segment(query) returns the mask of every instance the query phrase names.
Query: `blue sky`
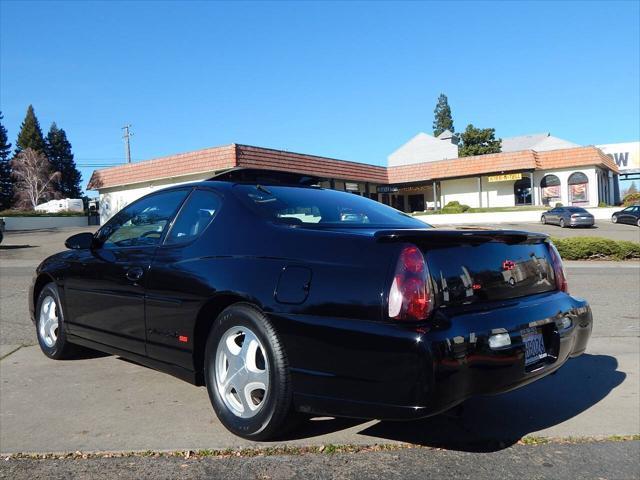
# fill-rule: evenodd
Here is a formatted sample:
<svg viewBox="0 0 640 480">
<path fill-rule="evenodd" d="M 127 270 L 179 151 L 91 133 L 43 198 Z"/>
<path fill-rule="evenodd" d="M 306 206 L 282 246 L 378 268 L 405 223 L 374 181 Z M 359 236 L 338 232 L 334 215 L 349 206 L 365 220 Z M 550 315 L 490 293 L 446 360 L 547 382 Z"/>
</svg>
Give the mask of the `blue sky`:
<svg viewBox="0 0 640 480">
<path fill-rule="evenodd" d="M 470 123 L 480 127 L 493 127 L 501 137 L 545 131 L 584 145 L 638 140 L 640 136 L 640 2 L 477 2 L 445 3 L 219 2 L 1 2 L 0 7 L 0 107 L 13 144 L 28 104 L 33 104 L 45 132 L 53 120 L 67 132 L 79 165 L 123 162 L 122 125 L 133 124 L 132 153 L 133 161 L 233 142 L 257 145 L 384 165 L 387 155 L 420 130 L 431 134 L 434 106 L 439 92 L 448 94 L 457 132 Z M 94 168 L 82 167 L 85 183 Z"/>
</svg>

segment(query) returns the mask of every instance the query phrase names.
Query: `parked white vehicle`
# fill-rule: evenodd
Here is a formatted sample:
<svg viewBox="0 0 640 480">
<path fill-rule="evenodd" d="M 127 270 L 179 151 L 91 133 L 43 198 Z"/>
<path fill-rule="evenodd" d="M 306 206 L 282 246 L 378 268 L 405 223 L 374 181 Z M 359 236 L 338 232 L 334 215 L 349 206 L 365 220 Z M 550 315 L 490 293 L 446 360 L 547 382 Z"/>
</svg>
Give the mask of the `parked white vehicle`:
<svg viewBox="0 0 640 480">
<path fill-rule="evenodd" d="M 83 199 L 75 199 L 65 198 L 67 199 L 52 200 L 39 205 L 35 207 L 36 212 L 37 211 L 49 213 L 57 213 L 62 211 L 83 212 L 84 208 Z"/>
</svg>

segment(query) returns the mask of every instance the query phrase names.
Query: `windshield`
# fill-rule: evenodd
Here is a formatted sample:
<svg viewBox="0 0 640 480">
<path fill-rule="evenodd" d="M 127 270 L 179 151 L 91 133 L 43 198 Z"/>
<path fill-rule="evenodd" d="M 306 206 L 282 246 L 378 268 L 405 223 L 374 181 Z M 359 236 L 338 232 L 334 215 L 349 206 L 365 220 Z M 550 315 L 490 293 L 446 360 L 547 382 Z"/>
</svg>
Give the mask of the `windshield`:
<svg viewBox="0 0 640 480">
<path fill-rule="evenodd" d="M 570 207 L 566 209 L 571 213 L 589 213 L 588 211 L 583 208 L 577 207 Z"/>
<path fill-rule="evenodd" d="M 325 226 L 416 228 L 427 228 L 428 225 L 404 213 L 378 202 L 355 194 L 326 189 L 278 186 L 267 186 L 238 184 L 234 186 L 234 191 L 240 199 L 269 220 L 290 224 L 309 224 Z"/>
</svg>

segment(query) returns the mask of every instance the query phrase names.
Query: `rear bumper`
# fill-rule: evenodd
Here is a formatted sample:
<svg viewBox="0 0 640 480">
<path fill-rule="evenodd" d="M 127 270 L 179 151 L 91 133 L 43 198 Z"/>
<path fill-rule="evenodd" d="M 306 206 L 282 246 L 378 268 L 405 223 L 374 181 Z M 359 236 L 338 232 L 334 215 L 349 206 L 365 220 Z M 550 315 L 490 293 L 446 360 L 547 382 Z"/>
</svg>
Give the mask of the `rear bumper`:
<svg viewBox="0 0 640 480">
<path fill-rule="evenodd" d="M 594 218 L 589 218 L 591 219 L 571 219 L 570 222 L 570 226 L 593 226 L 595 222 Z"/>
<path fill-rule="evenodd" d="M 314 322 L 315 337 L 307 345 L 301 336 L 295 335 L 298 347 L 306 350 L 306 358 L 321 343 L 326 342 L 315 361 L 308 362 L 297 356 L 297 348 L 293 349 L 292 365 L 294 390 L 294 404 L 297 410 L 309 413 L 362 418 L 393 419 L 414 419 L 433 415 L 446 410 L 474 395 L 494 394 L 512 390 L 546 376 L 561 367 L 568 359 L 584 353 L 592 328 L 592 314 L 587 302 L 561 292 L 536 296 L 480 312 L 439 315 L 433 327 L 429 330 L 403 325 L 380 325 L 376 328 L 366 321 L 369 332 L 361 324 L 351 329 L 338 327 L 344 320 L 331 322 L 330 332 Z M 525 349 L 520 331 L 533 327 L 543 334 L 547 357 L 529 366 L 525 366 Z M 496 332 L 507 332 L 511 340 L 511 345 L 494 349 L 489 346 L 489 337 Z M 563 328 L 563 318 L 571 319 L 571 326 Z"/>
</svg>

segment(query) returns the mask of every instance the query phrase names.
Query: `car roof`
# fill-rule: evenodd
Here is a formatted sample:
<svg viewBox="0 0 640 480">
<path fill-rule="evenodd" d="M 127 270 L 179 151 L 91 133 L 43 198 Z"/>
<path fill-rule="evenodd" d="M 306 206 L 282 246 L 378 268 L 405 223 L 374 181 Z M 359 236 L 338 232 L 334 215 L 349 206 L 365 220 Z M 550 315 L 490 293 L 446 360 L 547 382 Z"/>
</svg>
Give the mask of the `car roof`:
<svg viewBox="0 0 640 480">
<path fill-rule="evenodd" d="M 206 186 L 216 188 L 220 190 L 228 190 L 235 184 L 282 186 L 306 188 L 312 187 L 316 189 L 322 189 L 317 185 L 325 179 L 320 177 L 309 175 L 271 170 L 253 169 L 238 167 L 223 171 L 206 180 L 167 186 L 154 192 L 166 191 L 185 188 L 191 188 L 201 186 Z"/>
</svg>

